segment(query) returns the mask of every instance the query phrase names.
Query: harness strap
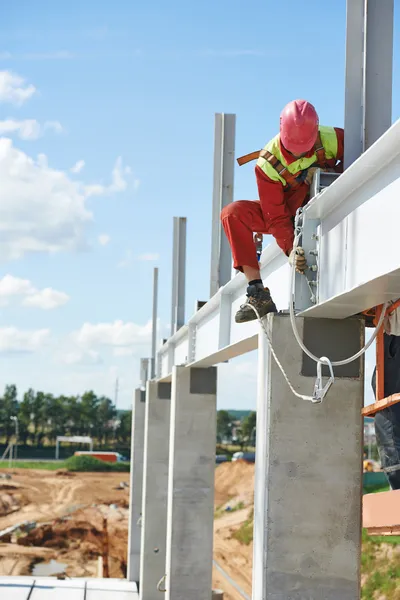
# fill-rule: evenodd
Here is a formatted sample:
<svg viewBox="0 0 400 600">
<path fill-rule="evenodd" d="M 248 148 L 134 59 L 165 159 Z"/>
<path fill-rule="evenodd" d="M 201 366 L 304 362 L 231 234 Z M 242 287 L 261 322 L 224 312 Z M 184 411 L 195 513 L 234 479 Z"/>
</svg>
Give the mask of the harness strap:
<svg viewBox="0 0 400 600">
<path fill-rule="evenodd" d="M 296 174 L 291 173 L 273 154 L 266 150 L 252 152 L 237 159 L 239 166 L 241 166 L 259 158 L 263 158 L 268 161 L 271 165 L 286 182 L 286 185 L 289 189 L 298 179 L 298 173 Z M 314 147 L 314 152 L 317 157 L 317 161 L 315 164 L 323 168 L 327 166 L 325 150 L 321 138 L 319 130 L 318 132 L 317 137 Z"/>
</svg>

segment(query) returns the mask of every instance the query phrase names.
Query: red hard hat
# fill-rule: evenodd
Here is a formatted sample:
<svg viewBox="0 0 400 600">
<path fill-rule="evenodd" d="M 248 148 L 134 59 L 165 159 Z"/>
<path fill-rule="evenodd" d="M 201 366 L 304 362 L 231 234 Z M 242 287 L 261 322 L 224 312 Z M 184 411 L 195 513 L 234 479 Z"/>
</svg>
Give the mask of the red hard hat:
<svg viewBox="0 0 400 600">
<path fill-rule="evenodd" d="M 315 143 L 317 138 L 319 122 L 318 115 L 314 107 L 310 102 L 303 100 L 294 100 L 286 105 L 283 110 L 280 117 L 280 134 L 281 140 L 285 148 L 290 152 L 297 155 L 305 153 L 311 150 Z"/>
</svg>

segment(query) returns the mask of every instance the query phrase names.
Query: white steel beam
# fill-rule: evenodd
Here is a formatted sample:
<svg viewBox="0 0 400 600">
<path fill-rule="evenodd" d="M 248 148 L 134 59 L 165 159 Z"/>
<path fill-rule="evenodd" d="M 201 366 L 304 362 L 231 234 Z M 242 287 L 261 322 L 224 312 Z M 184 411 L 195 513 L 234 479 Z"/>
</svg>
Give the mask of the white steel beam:
<svg viewBox="0 0 400 600">
<path fill-rule="evenodd" d="M 217 113 L 215 118 L 214 167 L 213 190 L 212 223 L 211 263 L 210 284 L 210 296 L 214 295 L 220 287 L 224 285 L 231 279 L 232 267 L 232 262 L 230 248 L 220 220 L 221 209 L 234 200 L 234 170 L 236 114 Z"/>
<path fill-rule="evenodd" d="M 400 220 L 400 207 L 398 200 L 400 193 L 400 119 L 328 188 L 310 202 L 305 212 L 310 219 L 320 219 L 319 236 L 320 251 L 319 260 L 319 280 L 317 304 L 303 312 L 304 316 L 336 318 L 344 318 L 382 303 L 400 297 L 400 255 L 398 251 L 398 224 Z"/>
<path fill-rule="evenodd" d="M 394 17 L 394 0 L 365 0 L 364 51 L 364 150 L 369 148 L 390 126 L 392 122 L 393 41 Z M 350 5 L 355 1 L 351 0 Z"/>
<path fill-rule="evenodd" d="M 400 297 L 400 255 L 398 251 L 398 230 L 400 219 L 400 144 L 400 119 L 341 175 L 310 202 L 305 211 L 306 218 L 320 221 L 319 290 L 318 303 L 302 313 L 306 316 L 337 318 L 347 317 L 388 300 Z M 174 365 L 210 366 L 231 359 L 257 347 L 258 322 L 235 324 L 234 316 L 245 297 L 247 283 L 243 275 L 239 273 L 223 287 L 176 333 L 159 350 L 159 377 L 168 381 Z M 261 261 L 262 278 L 270 288 L 278 310 L 288 311 L 290 294 L 290 269 L 286 257 L 273 241 L 264 250 Z"/>
<path fill-rule="evenodd" d="M 344 128 L 345 135 L 344 146 L 344 163 L 345 169 L 356 160 L 362 153 L 364 148 L 363 136 L 364 111 L 363 88 L 364 37 L 364 26 L 365 0 L 347 0 L 346 13 L 346 46 L 345 69 L 345 105 Z"/>
<path fill-rule="evenodd" d="M 172 279 L 172 296 L 171 319 L 171 335 L 173 335 L 183 326 L 185 318 L 185 286 L 186 264 L 186 229 L 187 219 L 184 217 L 174 217 L 173 224 L 173 256 Z"/>
</svg>

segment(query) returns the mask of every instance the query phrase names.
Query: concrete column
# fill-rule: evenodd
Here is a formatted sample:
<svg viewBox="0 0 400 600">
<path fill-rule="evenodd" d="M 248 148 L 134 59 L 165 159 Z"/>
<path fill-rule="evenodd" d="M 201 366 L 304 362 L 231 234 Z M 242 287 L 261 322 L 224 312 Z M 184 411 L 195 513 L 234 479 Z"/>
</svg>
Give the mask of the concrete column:
<svg viewBox="0 0 400 600">
<path fill-rule="evenodd" d="M 157 589 L 158 583 L 165 574 L 166 548 L 168 471 L 171 384 L 147 381 L 146 402 L 143 489 L 141 550 L 139 593 L 141 600 L 160 600 L 160 593 Z"/>
<path fill-rule="evenodd" d="M 174 367 L 172 374 L 172 390 L 170 456 L 168 496 L 168 523 L 167 527 L 166 600 L 205 600 L 212 597 L 212 571 L 215 454 L 216 442 L 216 394 L 217 372 L 215 367 L 202 369 L 198 368 Z"/>
<path fill-rule="evenodd" d="M 336 380 L 323 403 L 315 404 L 296 398 L 289 389 L 270 352 L 264 335 L 260 334 L 259 357 L 260 361 L 257 427 L 254 552 L 253 569 L 253 600 L 360 600 L 361 514 L 362 480 L 362 450 L 363 430 L 361 414 L 364 382 L 362 358 L 345 368 L 336 368 Z M 333 360 L 343 359 L 364 343 L 364 324 L 356 318 L 341 320 L 297 318 L 306 346 L 318 356 L 326 355 Z M 315 367 L 305 358 L 293 335 L 289 317 L 285 315 L 270 315 L 267 321 L 275 350 L 296 390 L 303 394 L 312 395 Z"/>
<path fill-rule="evenodd" d="M 140 519 L 142 511 L 142 491 L 143 469 L 144 441 L 145 413 L 145 392 L 139 389 L 135 389 L 132 414 L 131 453 L 130 492 L 129 523 L 128 554 L 127 580 L 139 583 L 140 563 L 141 527 Z"/>
</svg>

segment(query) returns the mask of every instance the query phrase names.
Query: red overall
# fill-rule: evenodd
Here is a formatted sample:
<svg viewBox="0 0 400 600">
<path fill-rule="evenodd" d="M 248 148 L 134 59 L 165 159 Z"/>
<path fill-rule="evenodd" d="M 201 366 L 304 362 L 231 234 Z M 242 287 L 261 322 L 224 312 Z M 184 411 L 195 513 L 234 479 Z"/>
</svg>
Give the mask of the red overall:
<svg viewBox="0 0 400 600">
<path fill-rule="evenodd" d="M 257 165 L 255 169 L 260 201 L 243 200 L 230 203 L 221 211 L 221 220 L 231 248 L 235 269 L 242 271 L 244 265 L 258 269 L 259 265 L 253 238 L 253 232 L 273 235 L 281 249 L 288 256 L 292 249 L 294 237 L 294 227 L 293 222 L 297 209 L 309 201 L 309 185 L 302 183 L 286 192 L 282 183 L 271 180 Z M 341 164 L 336 166 L 339 173 L 342 169 L 344 144 L 344 129 L 335 128 L 338 142 L 337 156 L 330 166 L 334 169 L 338 160 Z M 281 144 L 281 150 L 288 165 L 298 159 L 291 155 Z M 311 149 L 310 156 L 315 151 Z"/>
</svg>

